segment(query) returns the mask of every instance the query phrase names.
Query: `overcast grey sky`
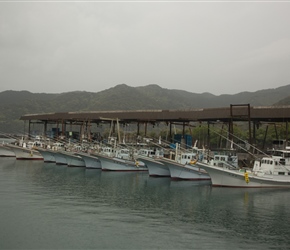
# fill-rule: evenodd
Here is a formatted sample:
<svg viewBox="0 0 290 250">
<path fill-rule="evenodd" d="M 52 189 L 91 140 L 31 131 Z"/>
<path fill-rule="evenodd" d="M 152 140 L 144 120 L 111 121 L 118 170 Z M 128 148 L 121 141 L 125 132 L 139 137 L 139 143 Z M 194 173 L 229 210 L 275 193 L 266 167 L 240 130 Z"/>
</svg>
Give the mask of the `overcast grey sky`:
<svg viewBox="0 0 290 250">
<path fill-rule="evenodd" d="M 195 93 L 209 92 L 216 95 L 225 94 L 233 94 L 245 91 L 251 92 L 263 89 L 274 88 L 290 84 L 290 1 L 238 1 L 234 2 L 222 1 L 209 1 L 205 2 L 193 1 L 135 1 L 24 1 L 0 1 L 0 91 L 9 90 L 26 90 L 36 93 L 58 93 L 78 90 L 92 92 L 98 92 L 123 83 L 133 87 L 156 84 L 164 88 L 184 90 Z"/>
</svg>

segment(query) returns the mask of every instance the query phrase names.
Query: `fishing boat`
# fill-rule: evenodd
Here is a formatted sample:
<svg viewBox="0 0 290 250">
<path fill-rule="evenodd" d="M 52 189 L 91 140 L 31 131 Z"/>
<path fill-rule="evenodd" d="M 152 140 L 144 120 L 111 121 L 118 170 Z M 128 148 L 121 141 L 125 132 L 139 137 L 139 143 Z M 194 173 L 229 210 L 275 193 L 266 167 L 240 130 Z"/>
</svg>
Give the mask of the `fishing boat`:
<svg viewBox="0 0 290 250">
<path fill-rule="evenodd" d="M 146 165 L 143 162 L 134 160 L 135 159 L 125 159 L 119 158 L 115 156 L 109 156 L 99 153 L 94 153 L 95 156 L 97 156 L 101 163 L 102 170 L 105 171 L 148 171 L 148 169 Z"/>
<path fill-rule="evenodd" d="M 162 163 L 166 166 L 168 167 L 170 174 L 171 179 L 176 180 L 190 180 L 197 181 L 206 180 L 210 180 L 210 177 L 206 171 L 200 168 L 195 165 L 196 159 L 198 156 L 197 151 L 194 151 L 190 152 L 183 152 L 177 155 L 178 156 L 174 159 L 168 159 L 163 157 L 156 160 Z M 200 155 L 200 160 L 202 160 L 204 155 Z"/>
<path fill-rule="evenodd" d="M 219 162 L 215 162 L 212 160 L 207 163 L 198 161 L 196 164 L 198 167 L 202 168 L 208 172 L 211 178 L 212 184 L 213 186 L 230 187 L 253 188 L 290 188 L 290 170 L 289 159 L 290 153 L 289 148 L 282 150 L 274 150 L 269 155 L 247 142 L 247 148 L 244 148 L 231 140 L 232 146 L 234 145 L 245 151 L 255 159 L 253 164 L 251 167 L 241 168 L 236 163 L 237 159 L 229 159 L 228 161 Z M 235 136 L 239 141 L 246 142 L 241 139 Z M 258 152 L 260 154 L 253 154 L 252 151 Z M 233 165 L 229 160 L 233 160 Z M 228 140 L 225 136 L 224 138 Z"/>
<path fill-rule="evenodd" d="M 144 155 L 139 155 L 135 158 L 139 161 L 141 161 L 145 163 L 148 169 L 149 176 L 154 177 L 170 177 L 170 172 L 168 166 L 157 160 L 158 159 L 154 157 L 142 156 Z"/>
<path fill-rule="evenodd" d="M 277 187 L 290 188 L 290 166 L 284 165 L 282 160 L 278 158 L 274 158 L 270 156 L 265 156 L 259 160 L 255 160 L 252 170 L 241 169 L 225 164 L 219 165 L 209 164 L 211 163 L 197 162 L 196 165 L 201 168 L 202 168 L 208 172 L 211 178 L 212 184 L 213 186 L 230 187 L 253 188 L 270 188 Z"/>
<path fill-rule="evenodd" d="M 141 149 L 140 149 L 135 157 L 138 161 L 144 162 L 146 165 L 148 169 L 149 176 L 154 177 L 170 177 L 170 172 L 168 166 L 157 160 L 164 157 L 164 153 L 163 149 L 157 148 L 153 149 L 143 148 Z"/>
<path fill-rule="evenodd" d="M 67 165 L 68 163 L 66 157 L 62 154 L 60 150 L 50 150 L 50 151 L 53 155 L 55 159 L 55 164 L 58 165 Z"/>
<path fill-rule="evenodd" d="M 81 156 L 85 163 L 85 167 L 88 169 L 101 169 L 102 167 L 101 168 L 101 163 L 98 157 L 94 156 L 93 153 L 86 153 L 82 152 L 78 152 L 74 154 Z"/>
<path fill-rule="evenodd" d="M 29 144 L 23 143 L 23 145 L 21 146 L 16 145 L 12 144 L 6 144 L 5 147 L 13 151 L 17 160 L 44 160 L 43 156 L 41 155 L 39 151 L 35 150 L 33 146 L 32 147 L 33 143 L 27 143 Z"/>
<path fill-rule="evenodd" d="M 285 147 L 285 149 L 276 149 L 268 150 L 267 154 L 271 155 L 271 157 L 279 159 L 284 165 L 290 165 L 290 149 L 289 147 Z"/>
<path fill-rule="evenodd" d="M 176 161 L 164 158 L 161 158 L 157 160 L 159 161 L 168 167 L 170 174 L 171 179 L 176 180 L 190 180 L 194 181 L 209 180 L 211 179 L 208 173 L 203 169 L 195 165 L 195 161 L 192 161 L 186 164 L 184 164 L 177 162 Z"/>
<path fill-rule="evenodd" d="M 205 152 L 197 149 L 195 149 L 197 153 L 193 152 L 181 153 L 180 157 L 179 162 L 173 162 L 166 159 L 161 159 L 161 162 L 166 160 L 170 170 L 171 178 L 177 180 L 195 180 L 199 181 L 206 180 L 211 180 L 210 175 L 204 169 L 199 167 L 196 163 L 199 162 L 203 162 L 207 163 L 210 156 L 208 155 L 204 156 Z M 213 156 L 209 163 L 210 165 L 217 166 L 221 166 L 225 165 L 234 168 L 238 168 L 238 157 L 235 150 L 231 149 L 232 150 L 224 150 L 220 149 L 219 151 L 210 152 Z"/>
<path fill-rule="evenodd" d="M 207 172 L 199 168 L 194 165 L 195 159 L 199 156 L 201 160 L 204 154 L 196 146 L 197 140 L 191 150 L 187 151 L 181 148 L 180 144 L 178 143 L 175 144 L 175 152 L 170 151 L 170 155 L 168 158 L 164 157 L 157 157 L 155 160 L 163 165 L 158 165 L 162 170 L 167 169 L 167 175 L 171 177 L 171 179 L 176 180 L 210 180 L 210 177 Z M 156 167 L 154 170 L 156 171 Z"/>
<path fill-rule="evenodd" d="M 44 162 L 49 163 L 55 163 L 56 161 L 53 153 L 52 150 L 46 149 L 41 147 L 37 147 L 36 149 L 42 156 L 44 160 Z"/>
<path fill-rule="evenodd" d="M 85 163 L 82 157 L 78 155 L 73 152 L 69 151 L 58 151 L 58 154 L 57 154 L 61 159 L 61 156 L 66 159 L 66 163 L 68 167 L 85 167 Z"/>
<path fill-rule="evenodd" d="M 15 157 L 15 155 L 14 151 L 13 151 L 8 148 L 4 146 L 7 144 L 0 144 L 0 157 Z"/>
<path fill-rule="evenodd" d="M 14 138 L 11 138 L 9 135 L 0 133 L 1 138 L 0 139 L 1 144 L 0 145 L 0 157 L 15 157 L 15 152 L 10 149 L 6 147 L 5 146 L 5 145 L 10 144 L 14 144 L 18 141 Z"/>
</svg>

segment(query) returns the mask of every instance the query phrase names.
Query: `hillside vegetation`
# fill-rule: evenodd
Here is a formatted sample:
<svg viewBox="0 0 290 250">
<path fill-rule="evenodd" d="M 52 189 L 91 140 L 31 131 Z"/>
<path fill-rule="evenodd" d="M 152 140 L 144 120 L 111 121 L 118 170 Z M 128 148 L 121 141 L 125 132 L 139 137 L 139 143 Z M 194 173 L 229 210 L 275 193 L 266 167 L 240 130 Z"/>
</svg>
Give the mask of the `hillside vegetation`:
<svg viewBox="0 0 290 250">
<path fill-rule="evenodd" d="M 3 133 L 12 133 L 16 131 L 22 131 L 24 124 L 19 119 L 22 115 L 40 113 L 79 111 L 89 111 L 132 110 L 175 109 L 209 108 L 216 107 L 227 107 L 231 104 L 249 104 L 252 106 L 290 105 L 290 85 L 285 86 L 273 89 L 267 89 L 254 92 L 243 92 L 232 95 L 221 95 L 217 96 L 209 93 L 198 94 L 180 90 L 162 88 L 157 85 L 149 85 L 141 87 L 131 87 L 124 84 L 120 84 L 112 88 L 97 93 L 82 91 L 69 92 L 57 94 L 37 93 L 33 93 L 26 91 L 8 91 L 0 92 L 0 131 Z"/>
</svg>

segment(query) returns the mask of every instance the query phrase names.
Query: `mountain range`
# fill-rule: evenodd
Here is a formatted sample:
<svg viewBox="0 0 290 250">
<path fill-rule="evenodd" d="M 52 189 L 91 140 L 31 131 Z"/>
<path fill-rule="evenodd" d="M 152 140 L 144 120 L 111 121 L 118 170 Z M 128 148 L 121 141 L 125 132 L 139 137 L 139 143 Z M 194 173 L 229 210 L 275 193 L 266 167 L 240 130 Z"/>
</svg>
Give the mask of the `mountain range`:
<svg viewBox="0 0 290 250">
<path fill-rule="evenodd" d="M 219 95 L 214 95 L 210 93 L 204 93 L 198 94 L 182 90 L 161 88 L 159 85 L 150 85 L 139 87 L 131 87 L 125 84 L 120 84 L 106 90 L 98 92 L 75 91 L 56 94 L 40 93 L 32 93 L 28 91 L 15 91 L 9 90 L 0 92 L 0 131 L 3 133 L 11 133 L 23 130 L 23 121 L 18 120 L 22 115 L 38 113 L 92 111 L 131 110 L 177 109 L 211 108 L 216 107 L 227 107 L 231 104 L 249 104 L 255 106 L 290 105 L 290 85 L 283 86 L 277 88 L 260 90 L 255 92 L 243 92 L 231 95 L 227 94 Z"/>
</svg>

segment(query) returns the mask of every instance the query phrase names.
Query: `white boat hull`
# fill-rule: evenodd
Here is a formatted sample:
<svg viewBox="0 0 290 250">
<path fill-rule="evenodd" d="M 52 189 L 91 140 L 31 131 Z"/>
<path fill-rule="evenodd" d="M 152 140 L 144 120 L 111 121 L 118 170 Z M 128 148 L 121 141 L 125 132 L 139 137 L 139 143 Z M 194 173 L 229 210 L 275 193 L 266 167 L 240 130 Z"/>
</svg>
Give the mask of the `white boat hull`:
<svg viewBox="0 0 290 250">
<path fill-rule="evenodd" d="M 33 149 L 30 149 L 14 145 L 7 144 L 6 147 L 14 152 L 15 156 L 17 160 L 44 160 L 42 155 L 37 151 Z"/>
<path fill-rule="evenodd" d="M 0 157 L 15 157 L 15 153 L 11 150 L 10 149 L 5 147 L 5 146 L 0 145 Z"/>
<path fill-rule="evenodd" d="M 140 162 L 137 165 L 135 161 L 126 160 L 122 159 L 109 157 L 102 155 L 97 154 L 97 156 L 101 162 L 102 170 L 105 171 L 148 171 L 148 169 L 146 165 Z"/>
<path fill-rule="evenodd" d="M 167 166 L 163 164 L 163 163 L 153 159 L 153 158 L 138 156 L 137 159 L 144 162 L 148 168 L 149 176 L 154 177 L 170 177 L 170 172 Z"/>
<path fill-rule="evenodd" d="M 66 158 L 67 166 L 70 167 L 85 167 L 85 163 L 81 156 L 75 155 L 74 153 L 68 152 L 59 152 L 59 154 L 61 154 Z"/>
<path fill-rule="evenodd" d="M 100 160 L 96 157 L 92 155 L 88 154 L 81 153 L 77 153 L 77 155 L 81 156 L 85 163 L 85 167 L 89 169 L 102 169 Z"/>
<path fill-rule="evenodd" d="M 194 181 L 203 180 L 210 180 L 210 177 L 206 171 L 195 166 L 192 166 L 175 162 L 175 161 L 164 158 L 161 158 L 157 160 L 159 161 L 168 167 L 170 175 L 171 178 L 175 180 L 196 180 Z"/>
<path fill-rule="evenodd" d="M 54 156 L 56 165 L 67 165 L 67 161 L 66 157 L 62 154 L 60 153 L 62 152 L 56 151 L 52 151 L 52 153 Z"/>
<path fill-rule="evenodd" d="M 219 167 L 215 166 L 211 166 L 207 164 L 201 163 L 197 163 L 197 165 L 206 170 L 209 174 L 211 178 L 212 184 L 213 186 L 230 187 L 254 188 L 270 188 L 275 187 L 290 188 L 290 175 L 278 175 L 276 176 L 264 174 L 263 176 L 259 176 L 252 173 L 248 173 L 249 180 L 247 183 L 244 172 L 240 172 L 239 170 L 234 170 L 226 169 Z"/>
<path fill-rule="evenodd" d="M 207 180 L 211 180 L 211 179 L 208 173 L 202 169 L 199 168 L 195 166 L 178 164 L 179 163 L 174 163 L 166 162 L 167 167 L 168 166 L 170 173 L 171 178 L 175 180 L 187 180 L 196 181 Z M 166 163 L 164 162 L 163 162 L 164 164 Z"/>
<path fill-rule="evenodd" d="M 44 160 L 44 162 L 49 163 L 55 163 L 56 161 L 53 153 L 49 150 L 48 150 L 41 148 L 37 148 L 37 152 L 38 150 L 42 156 Z"/>
</svg>

